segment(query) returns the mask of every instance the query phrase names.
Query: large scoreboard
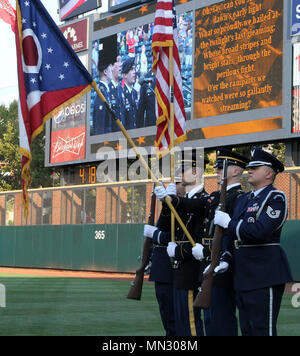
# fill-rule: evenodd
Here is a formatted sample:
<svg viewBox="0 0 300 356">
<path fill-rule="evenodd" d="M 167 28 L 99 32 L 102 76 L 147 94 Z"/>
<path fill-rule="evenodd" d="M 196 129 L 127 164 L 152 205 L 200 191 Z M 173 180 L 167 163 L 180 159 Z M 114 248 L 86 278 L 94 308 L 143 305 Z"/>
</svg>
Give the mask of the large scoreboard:
<svg viewBox="0 0 300 356">
<path fill-rule="evenodd" d="M 179 146 L 184 147 L 198 147 L 211 148 L 296 139 L 300 137 L 300 130 L 293 129 L 292 112 L 292 44 L 290 25 L 291 10 L 289 1 L 279 0 L 230 0 L 222 1 L 202 0 L 177 0 L 176 5 L 179 54 L 181 63 L 183 85 L 182 89 L 187 120 L 187 140 Z M 101 52 L 105 41 L 110 41 L 112 48 L 117 54 L 119 76 L 117 81 L 122 91 L 125 86 L 122 67 L 127 58 L 133 58 L 135 71 L 132 86 L 138 94 L 135 100 L 136 111 L 129 121 L 122 120 L 135 144 L 146 152 L 152 152 L 156 135 L 154 103 L 155 99 L 154 90 L 155 78 L 152 72 L 152 51 L 151 47 L 156 1 L 149 1 L 122 12 L 108 14 L 104 18 L 94 15 L 85 18 L 87 49 L 81 43 L 73 46 L 99 85 L 101 79 L 98 70 L 98 64 L 104 57 Z M 120 152 L 127 148 L 121 143 L 124 138 L 117 126 L 109 125 L 100 132 L 96 128 L 97 113 L 101 108 L 94 90 L 85 97 L 60 113 L 47 124 L 47 145 L 45 161 L 46 166 L 63 166 L 75 164 L 79 167 L 87 166 L 86 171 L 81 171 L 84 181 L 89 181 L 94 179 L 89 169 L 98 160 L 103 149 L 111 149 Z M 72 40 L 85 31 L 77 20 L 64 25 L 63 31 Z M 130 109 L 131 103 L 123 96 L 123 112 Z"/>
</svg>

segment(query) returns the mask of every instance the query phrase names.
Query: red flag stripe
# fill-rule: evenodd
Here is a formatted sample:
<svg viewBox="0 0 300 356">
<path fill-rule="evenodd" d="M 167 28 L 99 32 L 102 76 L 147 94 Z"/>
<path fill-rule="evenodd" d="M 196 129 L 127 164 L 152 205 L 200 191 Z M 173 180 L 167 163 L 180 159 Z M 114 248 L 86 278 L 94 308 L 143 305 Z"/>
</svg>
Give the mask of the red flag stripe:
<svg viewBox="0 0 300 356">
<path fill-rule="evenodd" d="M 174 15 L 173 8 L 174 4 L 172 0 L 159 0 L 157 4 L 153 37 L 153 46 L 154 62 L 153 69 L 156 73 L 156 91 L 157 101 L 156 105 L 157 121 L 157 144 L 160 150 L 169 146 L 170 142 L 169 122 L 170 108 L 170 79 L 169 74 L 170 68 L 169 47 L 173 46 L 173 61 L 174 83 L 174 138 L 177 143 L 181 140 L 185 140 L 185 114 L 183 97 L 182 92 L 182 83 L 180 62 L 177 41 L 177 30 L 173 28 Z"/>
<path fill-rule="evenodd" d="M 11 26 L 12 31 L 15 32 L 15 24 L 16 12 L 9 2 L 7 1 L 9 0 L 0 0 L 0 19 L 1 19 L 8 24 L 12 25 Z"/>
<path fill-rule="evenodd" d="M 165 82 L 161 81 L 162 84 L 163 82 L 162 89 L 166 93 L 169 87 L 169 72 L 167 68 L 166 67 L 168 64 L 168 58 L 166 55 L 161 57 L 162 59 L 160 63 L 159 69 L 161 69 L 161 75 L 165 80 Z M 174 62 L 174 93 L 176 93 L 180 92 L 180 88 L 182 84 L 181 74 L 177 64 L 177 63 L 176 59 Z M 180 111 L 182 116 L 186 115 L 185 114 L 184 109 L 184 104 L 182 95 L 175 95 L 175 113 L 177 112 L 178 116 L 180 116 Z M 167 101 L 164 102 L 167 104 Z M 169 94 L 168 97 L 169 99 Z"/>
</svg>

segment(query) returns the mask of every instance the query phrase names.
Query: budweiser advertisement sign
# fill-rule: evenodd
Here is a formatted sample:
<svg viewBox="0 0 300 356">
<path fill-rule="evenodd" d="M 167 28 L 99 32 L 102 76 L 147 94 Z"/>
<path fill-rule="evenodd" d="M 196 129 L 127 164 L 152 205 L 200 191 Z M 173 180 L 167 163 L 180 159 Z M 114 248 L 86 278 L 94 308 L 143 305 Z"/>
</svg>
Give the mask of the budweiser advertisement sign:
<svg viewBox="0 0 300 356">
<path fill-rule="evenodd" d="M 61 26 L 60 29 L 64 36 L 67 40 L 75 52 L 78 52 L 83 51 L 88 49 L 88 19 L 83 19 L 85 20 L 78 21 L 65 26 Z"/>
<path fill-rule="evenodd" d="M 84 126 L 77 127 L 63 130 L 53 131 L 51 134 L 51 155 L 50 162 L 53 163 L 72 161 L 80 160 L 85 158 L 86 136 L 86 127 Z"/>
</svg>

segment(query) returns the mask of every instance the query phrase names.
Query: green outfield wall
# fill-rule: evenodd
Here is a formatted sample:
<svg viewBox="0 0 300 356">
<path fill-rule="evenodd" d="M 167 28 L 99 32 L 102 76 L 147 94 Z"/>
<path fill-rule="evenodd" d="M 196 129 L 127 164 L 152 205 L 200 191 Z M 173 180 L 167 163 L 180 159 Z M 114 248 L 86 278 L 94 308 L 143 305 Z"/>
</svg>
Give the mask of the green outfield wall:
<svg viewBox="0 0 300 356">
<path fill-rule="evenodd" d="M 11 227 L 0 227 L 0 266 L 7 266 L 25 267 L 42 268 L 51 268 L 77 270 L 124 272 L 134 272 L 139 264 L 139 257 L 141 253 L 143 245 L 143 224 L 116 224 L 98 225 L 92 224 L 90 225 L 71 225 Z"/>
<path fill-rule="evenodd" d="M 88 225 L 57 225 L 51 226 L 47 225 L 35 226 L 0 226 L 0 265 L 12 267 L 45 268 L 116 272 L 134 272 L 139 265 L 143 246 L 143 224 L 113 224 L 99 225 L 92 224 Z M 300 220 L 292 220 L 285 223 L 282 233 L 282 246 L 286 252 L 289 260 L 295 281 L 300 281 Z"/>
</svg>

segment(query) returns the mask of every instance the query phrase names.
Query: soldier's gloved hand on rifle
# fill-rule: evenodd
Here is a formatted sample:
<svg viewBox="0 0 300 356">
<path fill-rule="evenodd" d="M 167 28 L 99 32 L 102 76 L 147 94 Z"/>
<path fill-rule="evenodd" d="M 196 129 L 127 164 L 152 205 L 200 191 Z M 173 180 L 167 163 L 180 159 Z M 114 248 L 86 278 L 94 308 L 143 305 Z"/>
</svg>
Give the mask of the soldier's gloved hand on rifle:
<svg viewBox="0 0 300 356">
<path fill-rule="evenodd" d="M 170 258 L 173 258 L 175 255 L 175 250 L 177 246 L 178 245 L 174 242 L 170 242 L 168 243 L 167 252 Z"/>
<path fill-rule="evenodd" d="M 204 258 L 203 249 L 204 249 L 203 245 L 202 245 L 198 243 L 196 243 L 196 244 L 192 249 L 192 253 L 195 259 L 198 260 L 202 260 Z"/>
<path fill-rule="evenodd" d="M 154 226 L 146 224 L 144 226 L 144 236 L 152 239 L 155 231 L 159 229 L 158 228 Z"/>
<path fill-rule="evenodd" d="M 230 215 L 226 213 L 221 211 L 217 211 L 215 212 L 214 223 L 216 225 L 218 225 L 226 229 L 227 227 L 228 229 L 228 225 L 231 220 Z"/>
<path fill-rule="evenodd" d="M 223 273 L 227 271 L 229 267 L 229 263 L 224 261 L 220 261 L 219 265 L 215 267 L 214 272 L 215 274 L 219 274 Z M 210 267 L 210 265 L 208 265 L 203 272 L 204 275 L 208 270 Z"/>
</svg>

